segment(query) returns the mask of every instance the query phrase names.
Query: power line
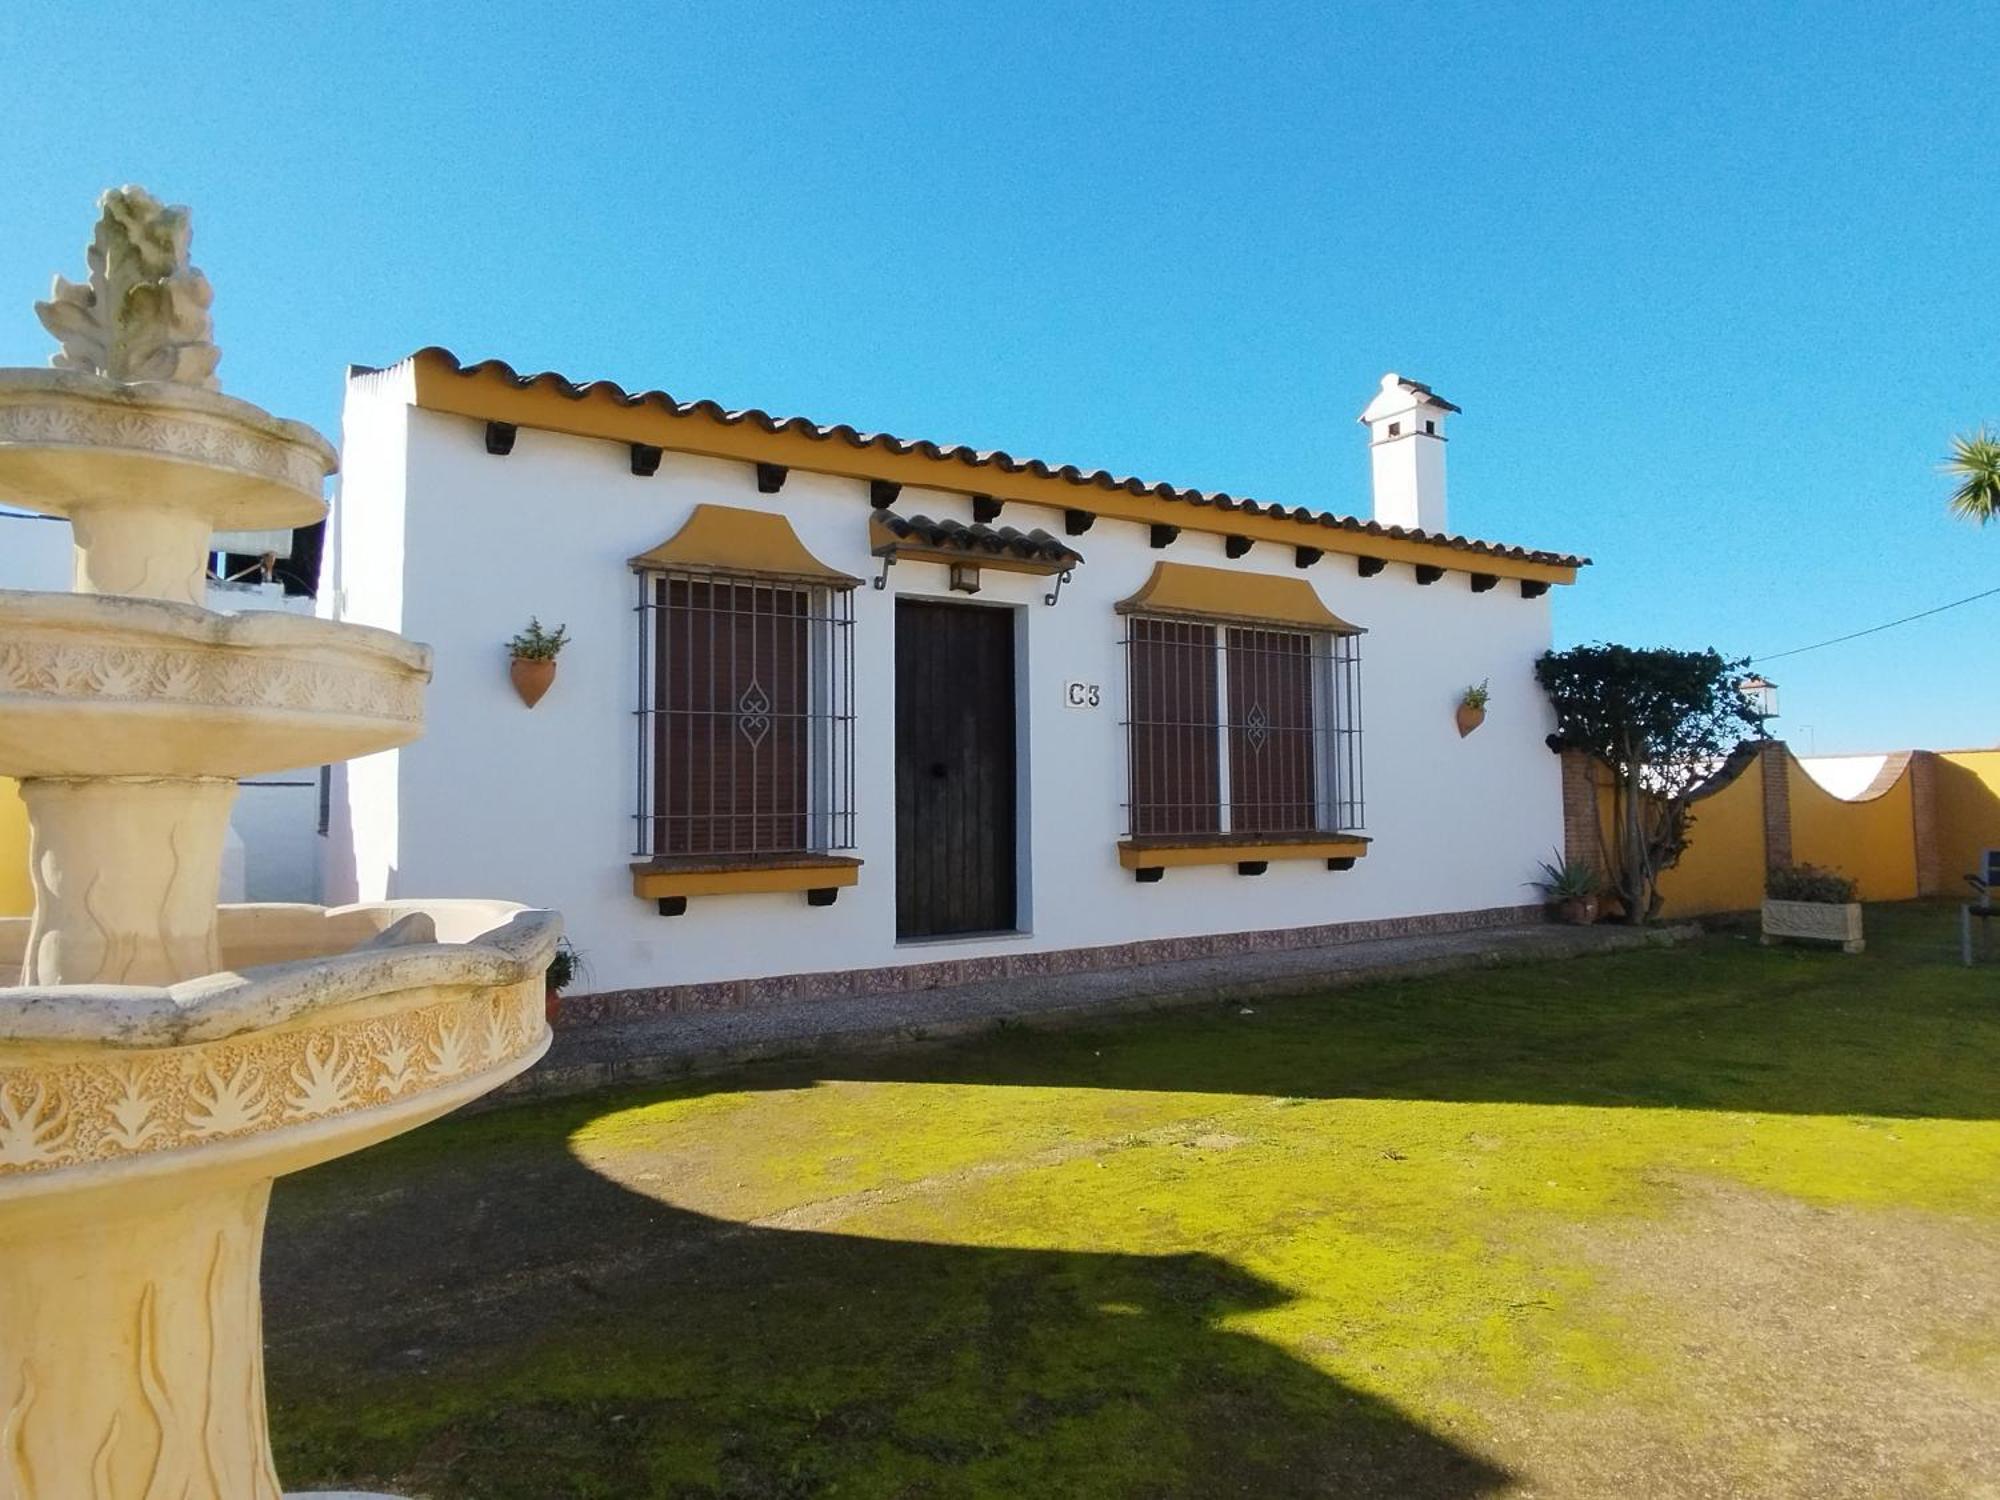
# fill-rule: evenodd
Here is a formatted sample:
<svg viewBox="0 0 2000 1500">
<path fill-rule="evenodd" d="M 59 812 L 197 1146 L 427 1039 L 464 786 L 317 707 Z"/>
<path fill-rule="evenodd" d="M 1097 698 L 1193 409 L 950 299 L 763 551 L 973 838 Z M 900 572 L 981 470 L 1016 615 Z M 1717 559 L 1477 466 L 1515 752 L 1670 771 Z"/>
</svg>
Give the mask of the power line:
<svg viewBox="0 0 2000 1500">
<path fill-rule="evenodd" d="M 1945 604 L 1878 625 L 1809 645 L 1751 658 L 1760 664 L 1812 651 L 1877 633 L 1941 613 L 2000 593 L 1999 586 Z"/>
</svg>

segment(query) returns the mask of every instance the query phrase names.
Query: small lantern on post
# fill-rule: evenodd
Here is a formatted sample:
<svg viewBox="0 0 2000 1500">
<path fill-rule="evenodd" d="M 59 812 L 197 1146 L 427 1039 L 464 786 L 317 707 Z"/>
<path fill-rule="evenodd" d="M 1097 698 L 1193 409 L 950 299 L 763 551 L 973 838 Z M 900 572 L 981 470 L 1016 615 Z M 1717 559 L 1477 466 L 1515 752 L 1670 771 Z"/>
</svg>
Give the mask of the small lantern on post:
<svg viewBox="0 0 2000 1500">
<path fill-rule="evenodd" d="M 1768 739 L 1767 722 L 1779 716 L 1778 685 L 1760 676 L 1752 675 L 1741 680 L 1737 688 L 1746 701 L 1749 714 L 1757 721 L 1759 738 Z"/>
</svg>

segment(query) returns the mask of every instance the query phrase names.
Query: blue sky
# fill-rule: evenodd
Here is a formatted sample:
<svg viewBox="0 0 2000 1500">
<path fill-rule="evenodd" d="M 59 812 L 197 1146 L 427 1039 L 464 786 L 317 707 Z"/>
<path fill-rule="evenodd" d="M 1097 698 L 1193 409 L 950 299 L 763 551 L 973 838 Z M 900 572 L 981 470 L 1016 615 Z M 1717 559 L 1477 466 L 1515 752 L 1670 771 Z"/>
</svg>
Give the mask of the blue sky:
<svg viewBox="0 0 2000 1500">
<path fill-rule="evenodd" d="M 196 209 L 196 260 L 215 282 L 224 389 L 332 430 L 344 364 L 384 362 L 430 342 L 478 356 L 1343 511 L 1367 510 L 1366 450 L 1353 418 L 1386 368 L 1424 379 L 1464 407 L 1450 452 L 1453 526 L 1476 535 L 1591 554 L 1598 562 L 1557 604 L 1557 637 L 1772 652 L 2000 585 L 2000 537 L 1947 519 L 1938 462 L 1953 431 L 2000 420 L 2000 117 L 1992 108 L 1988 12 L 1954 4 L 1601 7 L 1470 5 L 523 6 L 11 4 L 0 15 L 0 363 L 43 363 L 50 348 L 28 308 L 57 270 L 77 277 L 98 191 L 131 180 Z M 2000 742 L 1999 596 L 1907 628 L 1773 665 L 1793 743 L 1819 751 Z"/>
</svg>

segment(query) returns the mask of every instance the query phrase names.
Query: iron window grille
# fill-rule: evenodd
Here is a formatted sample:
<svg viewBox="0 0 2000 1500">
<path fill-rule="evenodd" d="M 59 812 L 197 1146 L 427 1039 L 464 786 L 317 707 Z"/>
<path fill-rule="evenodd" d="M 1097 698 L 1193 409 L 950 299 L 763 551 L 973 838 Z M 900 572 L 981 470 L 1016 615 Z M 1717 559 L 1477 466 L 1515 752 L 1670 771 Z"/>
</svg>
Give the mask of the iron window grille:
<svg viewBox="0 0 2000 1500">
<path fill-rule="evenodd" d="M 1162 838 L 1240 835 L 1280 837 L 1357 832 L 1364 828 L 1359 636 L 1132 614 L 1123 643 L 1127 656 L 1128 837 Z"/>
<path fill-rule="evenodd" d="M 819 854 L 854 847 L 853 593 L 816 582 L 705 572 L 650 571 L 639 574 L 639 680 L 636 854 L 656 860 Z"/>
</svg>

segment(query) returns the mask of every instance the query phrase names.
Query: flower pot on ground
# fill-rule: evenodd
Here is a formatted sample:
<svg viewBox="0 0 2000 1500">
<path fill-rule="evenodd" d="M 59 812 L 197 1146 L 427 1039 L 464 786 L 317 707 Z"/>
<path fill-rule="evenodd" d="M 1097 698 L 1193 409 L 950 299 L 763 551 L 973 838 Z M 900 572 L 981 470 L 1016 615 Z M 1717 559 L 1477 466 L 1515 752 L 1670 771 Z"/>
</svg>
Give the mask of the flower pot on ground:
<svg viewBox="0 0 2000 1500">
<path fill-rule="evenodd" d="M 1480 684 L 1466 688 L 1455 711 L 1455 721 L 1460 738 L 1468 736 L 1484 722 L 1490 694 L 1487 680 L 1483 680 Z"/>
<path fill-rule="evenodd" d="M 545 973 L 545 1017 L 552 1026 L 559 1017 L 562 992 L 574 984 L 582 969 L 581 957 L 567 938 L 559 939 L 555 952 Z"/>
<path fill-rule="evenodd" d="M 1847 954 L 1864 952 L 1863 918 L 1855 881 L 1839 872 L 1806 865 L 1777 867 L 1767 873 L 1766 898 L 1761 909 L 1761 941 L 1768 946 L 1781 938 L 1838 943 Z"/>
<path fill-rule="evenodd" d="M 531 617 L 528 628 L 509 641 L 510 658 L 509 669 L 510 680 L 525 706 L 533 708 L 547 692 L 556 674 L 556 657 L 567 643 L 566 626 L 560 624 L 553 633 L 545 631 L 536 617 Z"/>
<path fill-rule="evenodd" d="M 1595 867 L 1585 861 L 1570 859 L 1559 851 L 1552 851 L 1553 859 L 1539 862 L 1541 877 L 1529 883 L 1542 892 L 1555 919 L 1570 925 L 1590 925 L 1599 918 L 1602 879 Z"/>
</svg>

